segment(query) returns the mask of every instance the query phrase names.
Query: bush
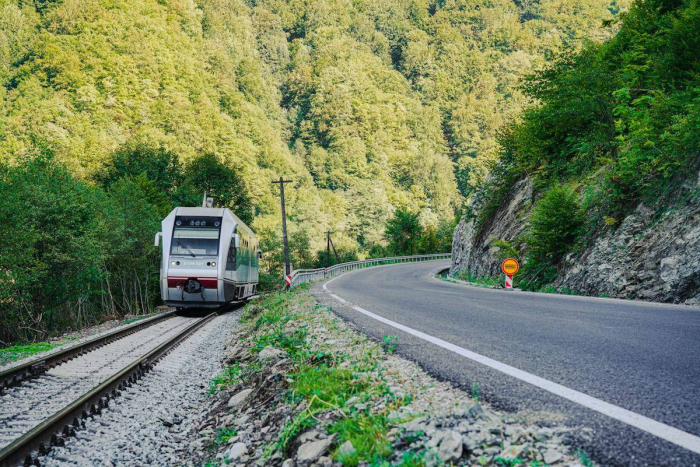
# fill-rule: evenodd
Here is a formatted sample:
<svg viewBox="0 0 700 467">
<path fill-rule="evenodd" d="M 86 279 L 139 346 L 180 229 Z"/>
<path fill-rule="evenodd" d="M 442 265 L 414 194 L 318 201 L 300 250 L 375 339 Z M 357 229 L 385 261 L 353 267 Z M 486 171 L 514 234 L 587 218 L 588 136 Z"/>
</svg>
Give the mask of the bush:
<svg viewBox="0 0 700 467">
<path fill-rule="evenodd" d="M 576 245 L 583 223 L 583 214 L 576 198 L 576 193 L 568 187 L 559 186 L 549 190 L 542 198 L 536 206 L 530 220 L 530 234 L 527 239 L 530 260 L 539 263 L 546 263 L 553 264 L 558 262 Z"/>
<path fill-rule="evenodd" d="M 530 232 L 526 239 L 528 250 L 527 257 L 521 273 L 518 277 L 518 286 L 527 290 L 537 290 L 556 278 L 559 264 L 567 253 L 576 247 L 583 225 L 584 219 L 583 212 L 578 203 L 576 193 L 568 187 L 559 186 L 549 190 L 536 205 L 530 220 Z"/>
</svg>

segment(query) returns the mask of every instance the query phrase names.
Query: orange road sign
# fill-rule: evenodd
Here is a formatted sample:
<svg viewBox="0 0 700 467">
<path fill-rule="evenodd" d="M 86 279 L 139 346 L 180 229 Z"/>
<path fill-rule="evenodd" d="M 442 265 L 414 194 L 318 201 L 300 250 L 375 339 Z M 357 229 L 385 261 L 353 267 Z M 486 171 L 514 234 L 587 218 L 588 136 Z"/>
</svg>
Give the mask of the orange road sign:
<svg viewBox="0 0 700 467">
<path fill-rule="evenodd" d="M 509 275 L 513 275 L 517 273 L 519 269 L 519 265 L 518 261 L 512 258 L 508 258 L 503 261 L 501 265 L 501 268 L 504 274 Z"/>
</svg>

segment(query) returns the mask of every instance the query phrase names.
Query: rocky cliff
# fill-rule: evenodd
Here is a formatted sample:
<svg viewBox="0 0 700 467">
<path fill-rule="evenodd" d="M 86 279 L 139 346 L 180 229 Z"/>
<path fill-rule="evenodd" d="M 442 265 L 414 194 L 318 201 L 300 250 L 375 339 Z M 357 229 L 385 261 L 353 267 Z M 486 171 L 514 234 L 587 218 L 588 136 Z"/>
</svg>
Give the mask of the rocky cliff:
<svg viewBox="0 0 700 467">
<path fill-rule="evenodd" d="M 481 229 L 477 227 L 475 219 L 463 218 L 457 226 L 453 238 L 451 275 L 464 270 L 477 277 L 492 276 L 500 274 L 500 267 L 501 259 L 498 255 L 499 248 L 492 245 L 493 240 L 501 239 L 511 242 L 517 242 L 527 225 L 527 221 L 533 205 L 533 188 L 530 179 L 523 179 L 514 185 L 510 192 L 507 200 Z"/>
<path fill-rule="evenodd" d="M 692 183 L 688 182 L 679 191 L 673 203 L 668 203 L 666 208 L 649 208 L 641 204 L 615 228 L 611 227 L 589 241 L 587 246 L 568 256 L 558 277 L 553 284 L 558 289 L 565 288 L 577 294 L 648 300 L 675 303 L 700 304 L 700 177 Z M 524 179 L 514 186 L 507 200 L 480 232 L 476 231 L 474 220 L 462 220 L 456 229 L 453 240 L 453 265 L 450 273 L 466 270 L 476 276 L 494 276 L 499 274 L 500 257 L 496 256 L 499 249 L 490 245 L 495 238 L 517 243 L 520 235 L 525 231 L 533 203 L 532 184 Z"/>
</svg>

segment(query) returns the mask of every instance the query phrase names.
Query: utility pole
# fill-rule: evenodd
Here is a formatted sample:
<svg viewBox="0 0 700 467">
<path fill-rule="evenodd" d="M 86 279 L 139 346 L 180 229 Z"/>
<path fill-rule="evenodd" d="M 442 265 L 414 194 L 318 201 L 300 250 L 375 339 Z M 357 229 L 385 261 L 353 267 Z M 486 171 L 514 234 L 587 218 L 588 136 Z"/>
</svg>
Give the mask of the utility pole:
<svg viewBox="0 0 700 467">
<path fill-rule="evenodd" d="M 284 194 L 284 184 L 293 182 L 290 180 L 284 180 L 282 176 L 278 181 L 272 181 L 271 184 L 279 184 L 280 188 L 281 205 L 282 219 L 283 241 L 284 246 L 285 260 L 284 270 L 285 280 L 287 275 L 291 274 L 291 267 L 289 255 L 289 251 L 287 234 L 286 219 L 285 201 Z"/>
<path fill-rule="evenodd" d="M 327 251 L 326 264 L 326 268 L 330 267 L 330 246 L 331 242 L 330 237 L 331 231 L 327 231 Z"/>
<path fill-rule="evenodd" d="M 332 248 L 336 259 L 336 263 L 339 264 L 340 262 L 339 257 L 333 242 L 332 239 L 330 240 L 331 246 Z"/>
<path fill-rule="evenodd" d="M 331 247 L 332 247 L 336 260 L 336 264 L 340 263 L 339 257 L 337 253 L 336 249 L 330 235 L 331 235 L 332 231 L 328 231 L 327 234 L 327 256 L 326 267 L 330 267 L 330 251 Z"/>
</svg>

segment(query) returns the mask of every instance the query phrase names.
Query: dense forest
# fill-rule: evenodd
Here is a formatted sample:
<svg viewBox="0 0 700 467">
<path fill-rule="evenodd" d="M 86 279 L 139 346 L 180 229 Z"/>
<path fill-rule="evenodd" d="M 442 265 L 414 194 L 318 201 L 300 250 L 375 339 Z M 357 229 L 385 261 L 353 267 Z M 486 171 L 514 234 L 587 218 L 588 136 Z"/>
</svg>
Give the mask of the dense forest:
<svg viewBox="0 0 700 467">
<path fill-rule="evenodd" d="M 64 328 L 94 322 L 107 314 L 142 313 L 156 303 L 154 289 L 158 254 L 151 243 L 161 217 L 176 204 L 197 204 L 204 189 L 251 224 L 263 240 L 264 264 L 274 275 L 281 249 L 279 198 L 271 179 L 283 175 L 294 180 L 287 198 L 295 266 L 311 266 L 324 261 L 325 232 L 331 230 L 343 258 L 409 252 L 448 250 L 456 216 L 501 156 L 501 145 L 511 152 L 526 142 L 518 138 L 548 105 L 521 112 L 557 93 L 560 71 L 589 59 L 602 65 L 601 44 L 616 33 L 626 1 L 600 0 L 483 1 L 453 0 L 306 1 L 296 0 L 108 0 L 0 0 L 0 269 L 1 341 L 34 338 Z M 672 119 L 655 93 L 634 91 L 614 98 L 628 101 L 627 112 L 643 114 L 643 104 Z M 527 88 L 521 87 L 524 78 L 541 69 L 549 70 Z M 646 65 L 630 59 L 630 69 L 642 74 Z M 666 76 L 668 86 L 679 86 L 682 76 Z M 551 129 L 552 138 L 565 138 L 563 127 Z M 562 54 L 569 59 L 556 61 L 558 69 L 546 66 Z M 600 77 L 601 85 L 615 87 L 615 81 Z M 641 82 L 633 89 L 661 89 Z M 590 150 L 602 155 L 606 148 L 593 144 Z"/>
</svg>

